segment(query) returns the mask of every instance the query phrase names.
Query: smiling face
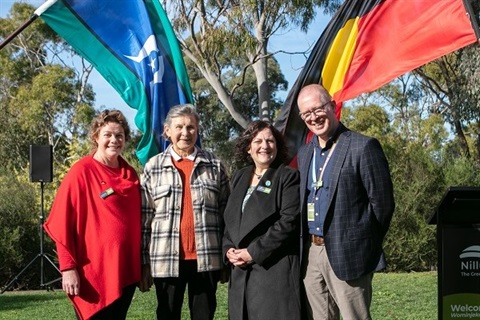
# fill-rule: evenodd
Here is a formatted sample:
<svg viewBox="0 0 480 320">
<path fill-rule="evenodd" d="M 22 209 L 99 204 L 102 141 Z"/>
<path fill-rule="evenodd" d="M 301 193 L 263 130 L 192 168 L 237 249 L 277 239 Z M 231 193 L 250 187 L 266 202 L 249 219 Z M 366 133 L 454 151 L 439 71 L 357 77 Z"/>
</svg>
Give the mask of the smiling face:
<svg viewBox="0 0 480 320">
<path fill-rule="evenodd" d="M 97 144 L 96 156 L 100 159 L 106 164 L 113 165 L 117 163 L 118 158 L 124 150 L 125 146 L 125 134 L 124 129 L 121 124 L 114 122 L 107 122 L 100 130 L 95 140 Z"/>
<path fill-rule="evenodd" d="M 247 152 L 249 153 L 253 160 L 257 168 L 265 169 L 269 167 L 271 163 L 275 160 L 277 153 L 277 146 L 276 141 L 270 129 L 266 128 L 258 132 L 258 133 L 253 139 Z"/>
<path fill-rule="evenodd" d="M 331 99 L 327 92 L 322 90 L 320 86 L 316 85 L 312 85 L 302 89 L 297 100 L 298 107 L 300 114 L 309 114 L 304 121 L 309 130 L 317 136 L 321 146 L 324 146 L 327 140 L 333 135 L 339 124 L 339 122 L 335 114 L 335 107 L 334 103 L 328 103 Z M 323 111 L 321 107 L 325 106 Z"/>
<path fill-rule="evenodd" d="M 191 154 L 194 150 L 195 145 L 198 135 L 198 124 L 194 116 L 186 115 L 188 116 L 180 116 L 172 118 L 170 125 L 164 125 L 164 131 L 165 135 L 169 138 L 172 143 L 172 147 L 177 154 L 183 157 Z"/>
</svg>

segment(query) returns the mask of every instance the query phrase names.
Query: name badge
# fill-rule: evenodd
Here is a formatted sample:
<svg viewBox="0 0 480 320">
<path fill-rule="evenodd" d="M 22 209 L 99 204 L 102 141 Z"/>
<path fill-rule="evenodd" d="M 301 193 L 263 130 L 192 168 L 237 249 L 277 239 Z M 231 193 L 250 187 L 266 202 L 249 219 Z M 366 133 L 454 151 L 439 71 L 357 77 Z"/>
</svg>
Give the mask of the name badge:
<svg viewBox="0 0 480 320">
<path fill-rule="evenodd" d="M 268 194 L 270 194 L 271 190 L 271 188 L 267 188 L 262 186 L 258 186 L 257 189 L 258 191 Z"/>
<path fill-rule="evenodd" d="M 113 188 L 108 188 L 108 189 L 104 191 L 101 194 L 100 192 L 100 197 L 103 199 L 107 198 L 109 196 L 114 193 L 114 192 Z"/>
<path fill-rule="evenodd" d="M 309 222 L 312 221 L 312 223 L 315 219 L 315 210 L 314 203 L 308 203 L 307 206 L 307 217 Z"/>
</svg>

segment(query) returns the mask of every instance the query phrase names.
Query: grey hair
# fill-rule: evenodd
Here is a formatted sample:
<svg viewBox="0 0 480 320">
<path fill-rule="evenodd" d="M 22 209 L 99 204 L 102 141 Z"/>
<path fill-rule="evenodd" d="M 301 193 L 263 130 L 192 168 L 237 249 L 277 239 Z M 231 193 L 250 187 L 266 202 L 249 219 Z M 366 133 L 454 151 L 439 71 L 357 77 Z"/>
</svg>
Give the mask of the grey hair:
<svg viewBox="0 0 480 320">
<path fill-rule="evenodd" d="M 164 128 L 165 126 L 169 127 L 171 125 L 173 117 L 174 118 L 184 116 L 192 116 L 196 120 L 198 129 L 200 128 L 200 117 L 196 110 L 196 108 L 191 104 L 182 104 L 174 106 L 169 110 L 164 123 Z M 165 133 L 165 128 L 162 134 L 162 135 L 165 139 L 169 140 L 169 136 L 168 138 Z"/>
</svg>

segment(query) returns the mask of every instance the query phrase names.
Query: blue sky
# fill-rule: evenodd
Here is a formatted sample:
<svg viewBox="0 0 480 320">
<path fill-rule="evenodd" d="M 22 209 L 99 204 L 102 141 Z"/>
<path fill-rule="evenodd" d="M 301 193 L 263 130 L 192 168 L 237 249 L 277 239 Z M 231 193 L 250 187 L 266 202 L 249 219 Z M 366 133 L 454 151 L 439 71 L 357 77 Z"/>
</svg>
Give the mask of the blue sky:
<svg viewBox="0 0 480 320">
<path fill-rule="evenodd" d="M 269 44 L 269 52 L 275 52 L 281 50 L 298 53 L 306 51 L 312 47 L 323 31 L 330 18 L 318 13 L 316 20 L 311 25 L 307 33 L 302 32 L 298 29 L 294 29 L 278 33 L 271 38 Z M 124 112 L 132 126 L 136 110 L 128 107 L 115 90 L 105 81 L 101 75 L 94 71 L 90 77 L 90 82 L 93 86 L 96 96 L 96 107 L 104 106 L 111 109 L 116 108 Z M 298 75 L 306 60 L 305 56 L 301 54 L 295 54 L 293 55 L 281 53 L 275 56 L 280 64 L 281 70 L 289 84 L 289 87 L 287 91 L 280 93 L 280 97 L 285 98 L 289 90 L 294 83 Z M 0 17 L 5 18 L 12 4 L 20 1 L 8 0 L 0 0 Z M 25 2 L 37 7 L 45 1 L 41 0 L 23 0 L 20 2 Z M 73 60 L 71 65 L 74 66 Z"/>
</svg>

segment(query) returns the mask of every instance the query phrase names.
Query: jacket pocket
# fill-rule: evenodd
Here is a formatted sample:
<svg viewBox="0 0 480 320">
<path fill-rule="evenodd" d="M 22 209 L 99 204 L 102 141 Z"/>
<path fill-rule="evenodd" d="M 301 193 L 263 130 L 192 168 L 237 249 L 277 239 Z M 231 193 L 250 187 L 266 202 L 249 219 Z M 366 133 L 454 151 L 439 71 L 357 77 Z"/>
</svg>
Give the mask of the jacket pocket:
<svg viewBox="0 0 480 320">
<path fill-rule="evenodd" d="M 220 190 L 216 180 L 204 179 L 202 182 L 202 189 L 204 204 L 205 212 L 211 214 L 218 214 L 218 205 L 220 194 Z"/>
<path fill-rule="evenodd" d="M 172 189 L 171 185 L 161 185 L 154 188 L 151 195 L 155 205 L 155 218 L 167 219 L 169 217 L 169 213 L 172 205 L 172 199 L 171 195 L 172 193 Z"/>
</svg>

